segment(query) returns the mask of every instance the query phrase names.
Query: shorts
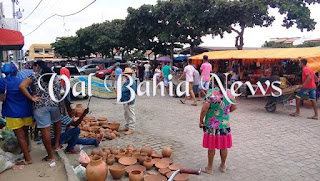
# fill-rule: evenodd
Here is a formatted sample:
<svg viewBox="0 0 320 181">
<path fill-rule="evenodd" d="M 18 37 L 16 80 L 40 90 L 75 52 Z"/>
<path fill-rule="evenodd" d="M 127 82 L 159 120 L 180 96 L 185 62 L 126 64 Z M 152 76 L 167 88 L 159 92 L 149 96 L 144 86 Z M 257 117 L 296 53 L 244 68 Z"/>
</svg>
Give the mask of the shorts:
<svg viewBox="0 0 320 181">
<path fill-rule="evenodd" d="M 148 78 L 150 77 L 150 71 L 146 71 L 145 73 L 145 77 Z"/>
<path fill-rule="evenodd" d="M 199 85 L 193 85 L 192 87 L 193 91 L 195 94 L 199 93 L 200 89 L 199 90 Z"/>
<path fill-rule="evenodd" d="M 166 88 L 169 84 L 169 80 L 165 78 L 164 79 L 164 85 Z"/>
<path fill-rule="evenodd" d="M 297 93 L 296 97 L 298 98 L 302 98 L 304 95 L 308 94 L 310 99 L 312 100 L 316 100 L 316 89 L 311 89 L 303 88 Z"/>
<path fill-rule="evenodd" d="M 45 128 L 50 126 L 52 124 L 50 123 L 55 123 L 59 121 L 60 121 L 61 118 L 60 111 L 59 107 L 52 107 L 48 106 L 46 107 L 42 107 L 35 110 L 34 111 L 34 117 L 36 121 L 37 125 L 37 128 Z"/>
<path fill-rule="evenodd" d="M 208 90 L 209 89 L 210 81 L 203 81 L 199 83 L 201 84 L 202 82 L 202 86 L 200 85 L 199 85 L 200 87 L 201 88 L 199 89 Z M 205 89 L 203 89 L 203 88 L 204 88 Z"/>
<path fill-rule="evenodd" d="M 6 120 L 6 129 L 9 130 L 15 130 L 21 128 L 25 126 L 31 126 L 33 124 L 33 120 L 32 117 L 19 118 L 15 118 L 7 117 L 5 118 Z"/>
</svg>

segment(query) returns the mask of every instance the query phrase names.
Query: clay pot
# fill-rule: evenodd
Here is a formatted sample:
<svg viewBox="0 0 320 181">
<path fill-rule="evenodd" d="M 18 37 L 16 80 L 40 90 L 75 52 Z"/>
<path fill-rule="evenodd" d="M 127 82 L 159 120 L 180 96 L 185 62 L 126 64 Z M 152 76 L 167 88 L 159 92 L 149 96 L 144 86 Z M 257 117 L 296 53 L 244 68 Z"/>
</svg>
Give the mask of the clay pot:
<svg viewBox="0 0 320 181">
<path fill-rule="evenodd" d="M 97 149 L 93 149 L 91 153 L 91 155 L 97 155 L 101 152 Z"/>
<path fill-rule="evenodd" d="M 90 126 L 99 126 L 99 122 L 92 122 L 91 121 Z"/>
<path fill-rule="evenodd" d="M 152 154 L 152 148 L 150 147 L 143 147 L 141 150 L 142 153 L 147 153 L 148 156 L 151 156 Z"/>
<path fill-rule="evenodd" d="M 99 155 L 102 157 L 103 157 L 107 158 L 108 154 L 106 152 L 102 151 L 102 153 L 101 151 Z"/>
<path fill-rule="evenodd" d="M 109 165 L 113 165 L 115 161 L 115 157 L 112 155 L 110 155 L 107 159 L 107 164 Z"/>
<path fill-rule="evenodd" d="M 133 151 L 133 147 L 129 145 L 127 145 L 126 150 L 128 151 L 129 150 Z"/>
<path fill-rule="evenodd" d="M 107 121 L 107 118 L 103 117 L 98 117 L 97 120 L 100 121 Z"/>
<path fill-rule="evenodd" d="M 108 124 L 108 127 L 113 131 L 118 131 L 119 127 L 120 127 L 120 123 L 114 122 L 112 122 Z"/>
<path fill-rule="evenodd" d="M 108 173 L 108 169 L 106 164 L 103 162 L 101 157 L 96 155 L 97 156 L 94 156 L 86 168 L 86 176 L 88 181 L 105 181 Z"/>
<path fill-rule="evenodd" d="M 139 153 L 134 153 L 133 152 L 132 157 L 139 159 L 140 155 Z"/>
<path fill-rule="evenodd" d="M 117 180 L 121 179 L 122 175 L 123 176 L 125 172 L 125 166 L 121 165 L 111 165 L 109 169 L 110 173 L 114 180 Z"/>
<path fill-rule="evenodd" d="M 117 149 L 112 149 L 111 152 L 113 154 L 118 154 L 119 152 L 119 150 Z"/>
<path fill-rule="evenodd" d="M 164 147 L 162 150 L 162 156 L 165 157 L 171 157 L 172 151 L 173 150 L 169 147 Z"/>
<path fill-rule="evenodd" d="M 77 103 L 76 108 L 83 108 L 83 105 L 82 104 L 78 104 Z"/>
<path fill-rule="evenodd" d="M 143 167 L 144 166 L 148 169 L 146 170 L 150 170 L 153 166 L 153 163 L 151 158 L 149 157 L 145 159 L 143 163 Z"/>
<path fill-rule="evenodd" d="M 144 176 L 143 172 L 142 172 L 138 170 L 134 170 L 130 172 L 129 177 L 129 181 L 139 181 L 143 180 Z"/>
<path fill-rule="evenodd" d="M 148 158 L 147 153 L 142 152 L 138 158 L 139 163 L 142 165 L 146 158 L 147 159 Z"/>
<path fill-rule="evenodd" d="M 117 136 L 113 133 L 110 133 L 111 137 L 111 139 L 115 139 L 116 137 Z"/>
<path fill-rule="evenodd" d="M 113 131 L 113 132 L 116 136 L 120 136 L 120 133 L 117 131 Z"/>
</svg>

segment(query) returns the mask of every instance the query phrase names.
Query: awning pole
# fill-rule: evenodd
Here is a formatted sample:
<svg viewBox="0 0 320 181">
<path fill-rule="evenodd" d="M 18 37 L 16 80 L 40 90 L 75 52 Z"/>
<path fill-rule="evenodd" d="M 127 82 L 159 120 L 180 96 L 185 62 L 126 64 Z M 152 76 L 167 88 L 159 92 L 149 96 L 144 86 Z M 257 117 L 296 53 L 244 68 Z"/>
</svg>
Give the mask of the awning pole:
<svg viewBox="0 0 320 181">
<path fill-rule="evenodd" d="M 2 79 L 2 68 L 3 54 L 3 49 L 1 45 L 0 48 L 0 76 Z"/>
</svg>

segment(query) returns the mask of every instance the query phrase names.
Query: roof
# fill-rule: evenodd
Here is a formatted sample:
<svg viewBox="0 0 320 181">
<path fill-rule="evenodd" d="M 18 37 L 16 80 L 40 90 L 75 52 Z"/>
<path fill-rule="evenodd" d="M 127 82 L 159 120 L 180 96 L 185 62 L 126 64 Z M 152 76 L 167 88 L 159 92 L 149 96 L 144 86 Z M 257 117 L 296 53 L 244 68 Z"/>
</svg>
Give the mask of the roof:
<svg viewBox="0 0 320 181">
<path fill-rule="evenodd" d="M 298 60 L 304 58 L 308 60 L 308 64 L 315 72 L 320 71 L 320 48 L 315 47 L 313 48 L 281 48 L 271 49 L 249 50 L 238 50 L 220 51 L 216 51 L 208 52 L 191 57 L 189 58 L 194 60 L 196 64 L 197 63 L 201 62 L 204 55 L 207 55 L 210 60 L 236 60 L 240 59 L 246 62 L 270 62 L 286 60 Z"/>
<path fill-rule="evenodd" d="M 24 38 L 22 34 L 18 31 L 1 28 L 0 29 L 0 47 L 4 50 L 20 50 L 24 45 Z"/>
<path fill-rule="evenodd" d="M 206 46 L 196 46 L 198 47 L 194 47 L 193 52 L 195 54 L 199 54 L 204 52 L 215 51 L 232 50 L 237 50 L 237 48 L 233 47 L 222 47 Z M 186 47 L 188 48 L 184 48 L 178 51 L 176 51 L 177 54 L 188 55 L 190 54 L 190 47 Z M 243 49 L 262 49 L 259 47 L 246 47 Z"/>
<path fill-rule="evenodd" d="M 316 39 L 307 40 L 304 42 L 320 42 L 320 38 Z"/>
</svg>

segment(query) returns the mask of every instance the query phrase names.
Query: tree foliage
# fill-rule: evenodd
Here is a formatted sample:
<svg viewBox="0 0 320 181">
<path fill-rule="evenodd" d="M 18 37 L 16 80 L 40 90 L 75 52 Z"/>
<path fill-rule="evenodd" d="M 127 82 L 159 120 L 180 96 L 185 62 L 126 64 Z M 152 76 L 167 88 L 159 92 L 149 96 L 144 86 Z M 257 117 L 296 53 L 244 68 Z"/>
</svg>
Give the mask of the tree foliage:
<svg viewBox="0 0 320 181">
<path fill-rule="evenodd" d="M 274 48 L 287 48 L 304 47 L 320 47 L 320 42 L 305 42 L 301 44 L 297 45 L 294 45 L 282 42 L 266 41 L 263 46 L 263 47 Z"/>
<path fill-rule="evenodd" d="M 107 57 L 112 57 L 116 54 L 126 55 L 128 57 L 135 54 L 142 54 L 150 50 L 156 55 L 160 54 L 173 56 L 174 47 L 181 47 L 184 45 L 189 45 L 191 50 L 190 54 L 193 54 L 193 48 L 202 43 L 202 37 L 206 35 L 219 36 L 223 37 L 225 33 L 236 32 L 235 47 L 242 49 L 244 45 L 244 34 L 246 28 L 261 27 L 270 27 L 276 18 L 268 12 L 273 8 L 277 8 L 279 14 L 284 15 L 283 26 L 289 28 L 295 26 L 302 31 L 305 30 L 310 31 L 314 29 L 316 22 L 310 16 L 310 12 L 308 5 L 320 2 L 320 0 L 232 0 L 173 0 L 159 1 L 154 5 L 143 5 L 137 9 L 128 7 L 128 16 L 124 19 L 118 19 L 95 24 L 78 30 L 75 37 L 63 38 L 52 44 L 61 55 L 68 57 L 77 56 L 81 57 L 88 56 L 92 54 L 101 54 Z M 276 45 L 275 46 L 286 46 L 288 45 Z"/>
</svg>

